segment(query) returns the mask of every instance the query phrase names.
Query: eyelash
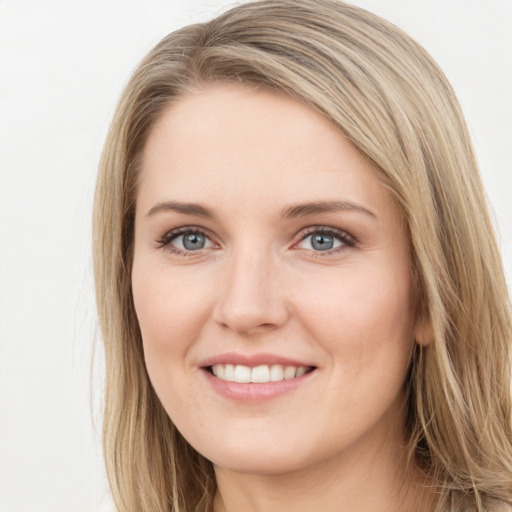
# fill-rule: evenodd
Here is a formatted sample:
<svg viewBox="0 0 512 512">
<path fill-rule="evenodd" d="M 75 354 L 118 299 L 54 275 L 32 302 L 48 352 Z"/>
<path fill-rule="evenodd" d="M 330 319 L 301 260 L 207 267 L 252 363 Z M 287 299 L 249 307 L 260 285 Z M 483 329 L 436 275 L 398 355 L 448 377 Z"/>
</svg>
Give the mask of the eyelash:
<svg viewBox="0 0 512 512">
<path fill-rule="evenodd" d="M 332 228 L 314 226 L 307 229 L 301 236 L 299 243 L 305 240 L 310 236 L 314 234 L 319 234 L 331 236 L 334 239 L 340 241 L 342 245 L 336 248 L 322 251 L 307 250 L 315 257 L 320 257 L 332 255 L 340 252 L 352 247 L 355 247 L 356 243 L 356 239 L 344 231 L 338 229 Z"/>
<path fill-rule="evenodd" d="M 310 236 L 314 234 L 320 234 L 330 236 L 336 240 L 340 241 L 342 245 L 336 248 L 323 251 L 318 251 L 303 249 L 306 250 L 316 257 L 328 256 L 356 246 L 356 239 L 344 231 L 333 228 L 314 226 L 306 229 L 301 235 L 300 239 L 294 245 L 304 241 Z M 190 234 L 197 234 L 202 235 L 211 241 L 211 238 L 203 228 L 197 228 L 192 226 L 180 228 L 167 232 L 162 238 L 157 241 L 158 247 L 166 249 L 172 254 L 188 257 L 196 256 L 202 250 L 192 251 L 179 249 L 171 245 L 171 242 L 183 235 Z"/>
<path fill-rule="evenodd" d="M 158 240 L 158 247 L 166 249 L 169 253 L 174 254 L 181 256 L 190 257 L 196 256 L 202 250 L 192 251 L 182 250 L 175 247 L 171 245 L 171 242 L 176 239 L 183 235 L 190 234 L 197 234 L 204 235 L 207 239 L 211 240 L 211 238 L 205 230 L 201 228 L 197 228 L 192 226 L 193 227 L 185 227 L 170 231 L 166 233 L 162 238 Z"/>
</svg>

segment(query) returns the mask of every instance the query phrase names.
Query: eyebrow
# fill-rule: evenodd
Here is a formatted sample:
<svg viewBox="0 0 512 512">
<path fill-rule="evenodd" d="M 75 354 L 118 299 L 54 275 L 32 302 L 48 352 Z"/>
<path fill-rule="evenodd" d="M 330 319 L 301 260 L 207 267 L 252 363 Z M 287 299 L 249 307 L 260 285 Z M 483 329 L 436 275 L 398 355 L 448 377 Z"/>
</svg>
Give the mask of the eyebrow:
<svg viewBox="0 0 512 512">
<path fill-rule="evenodd" d="M 185 203 L 174 201 L 165 201 L 157 204 L 150 209 L 146 215 L 147 216 L 151 216 L 157 213 L 167 211 L 173 211 L 179 213 L 197 216 L 199 217 L 211 219 L 214 218 L 214 214 L 207 208 L 199 204 L 195 203 Z"/>
<path fill-rule="evenodd" d="M 362 213 L 376 219 L 378 218 L 373 212 L 359 204 L 348 201 L 327 201 L 313 202 L 287 206 L 281 212 L 281 219 L 299 218 L 324 213 L 339 211 L 349 211 Z"/>
<path fill-rule="evenodd" d="M 362 213 L 375 219 L 378 218 L 373 212 L 359 204 L 348 201 L 338 201 L 324 201 L 304 203 L 286 206 L 281 212 L 281 219 L 300 218 L 325 213 L 340 211 L 350 211 Z M 151 216 L 161 212 L 172 211 L 179 213 L 197 216 L 202 218 L 211 219 L 215 218 L 213 212 L 201 204 L 195 203 L 185 203 L 174 201 L 167 201 L 158 203 L 149 210 L 146 216 Z"/>
</svg>

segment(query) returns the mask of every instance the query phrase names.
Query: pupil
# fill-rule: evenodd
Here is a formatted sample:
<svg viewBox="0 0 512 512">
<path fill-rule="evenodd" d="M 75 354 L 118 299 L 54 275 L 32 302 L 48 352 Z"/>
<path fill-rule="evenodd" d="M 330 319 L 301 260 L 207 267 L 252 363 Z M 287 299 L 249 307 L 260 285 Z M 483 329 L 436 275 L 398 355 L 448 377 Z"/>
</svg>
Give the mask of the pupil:
<svg viewBox="0 0 512 512">
<path fill-rule="evenodd" d="M 322 251 L 328 250 L 332 248 L 334 240 L 332 236 L 321 234 L 317 234 L 312 237 L 312 245 L 314 249 Z"/>
<path fill-rule="evenodd" d="M 202 249 L 205 244 L 205 237 L 198 233 L 191 233 L 184 236 L 183 239 L 183 245 L 185 249 L 190 250 L 195 250 Z"/>
</svg>

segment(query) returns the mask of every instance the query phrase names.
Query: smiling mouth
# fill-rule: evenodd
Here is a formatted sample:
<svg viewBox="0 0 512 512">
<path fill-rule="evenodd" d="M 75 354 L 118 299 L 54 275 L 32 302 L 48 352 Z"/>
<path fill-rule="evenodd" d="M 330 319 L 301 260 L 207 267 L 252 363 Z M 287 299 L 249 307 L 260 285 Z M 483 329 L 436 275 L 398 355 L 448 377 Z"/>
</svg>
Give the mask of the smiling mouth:
<svg viewBox="0 0 512 512">
<path fill-rule="evenodd" d="M 276 364 L 272 365 L 261 365 L 253 367 L 243 365 L 223 364 L 215 364 L 215 365 L 204 368 L 213 375 L 223 381 L 239 383 L 261 383 L 278 382 L 298 378 L 313 371 L 316 368 L 312 366 L 288 366 Z"/>
</svg>

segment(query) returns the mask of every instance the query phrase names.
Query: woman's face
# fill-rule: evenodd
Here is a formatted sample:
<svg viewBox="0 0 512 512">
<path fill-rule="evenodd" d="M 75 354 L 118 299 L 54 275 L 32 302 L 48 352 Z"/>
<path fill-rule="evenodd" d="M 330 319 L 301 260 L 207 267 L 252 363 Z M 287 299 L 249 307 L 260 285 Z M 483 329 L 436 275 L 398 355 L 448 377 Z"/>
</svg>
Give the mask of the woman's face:
<svg viewBox="0 0 512 512">
<path fill-rule="evenodd" d="M 188 94 L 166 111 L 149 136 L 142 166 L 136 213 L 135 248 L 132 281 L 135 306 L 142 334 L 146 364 L 153 386 L 169 416 L 190 444 L 217 466 L 237 471 L 272 474 L 295 470 L 328 461 L 355 461 L 401 439 L 403 419 L 403 385 L 414 335 L 410 262 L 406 229 L 388 191 L 377 180 L 369 164 L 327 120 L 304 105 L 276 93 L 232 85 L 217 85 Z"/>
</svg>

